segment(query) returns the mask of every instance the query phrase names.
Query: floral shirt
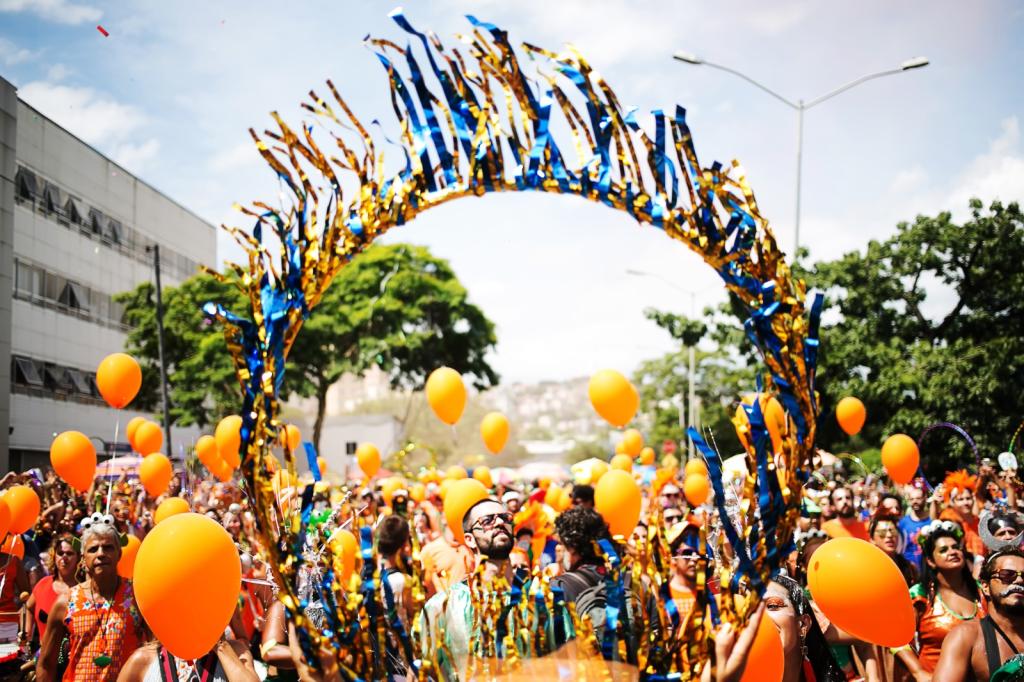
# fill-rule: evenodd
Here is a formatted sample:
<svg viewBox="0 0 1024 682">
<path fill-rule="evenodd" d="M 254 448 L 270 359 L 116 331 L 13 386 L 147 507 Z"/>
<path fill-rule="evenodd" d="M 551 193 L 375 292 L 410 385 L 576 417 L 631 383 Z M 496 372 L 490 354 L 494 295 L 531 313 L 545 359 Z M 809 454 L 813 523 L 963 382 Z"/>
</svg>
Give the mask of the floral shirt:
<svg viewBox="0 0 1024 682">
<path fill-rule="evenodd" d="M 74 586 L 68 596 L 67 616 L 64 621 L 67 627 L 70 644 L 69 664 L 62 680 L 68 682 L 115 682 L 122 666 L 142 642 L 143 621 L 136 604 L 131 584 L 127 581 L 122 581 L 111 602 L 102 598 L 95 600 L 91 597 L 85 583 Z M 105 665 L 99 664 L 108 657 L 110 661 Z"/>
</svg>

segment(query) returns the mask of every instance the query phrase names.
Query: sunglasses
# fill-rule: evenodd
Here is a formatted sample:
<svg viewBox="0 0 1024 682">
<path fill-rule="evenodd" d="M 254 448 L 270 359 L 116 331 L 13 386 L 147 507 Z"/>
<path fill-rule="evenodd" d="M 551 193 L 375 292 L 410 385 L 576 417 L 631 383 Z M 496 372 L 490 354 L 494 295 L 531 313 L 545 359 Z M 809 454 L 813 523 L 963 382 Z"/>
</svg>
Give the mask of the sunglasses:
<svg viewBox="0 0 1024 682">
<path fill-rule="evenodd" d="M 677 558 L 681 558 L 693 560 L 699 558 L 699 553 L 691 548 L 685 548 L 681 549 L 677 549 L 674 553 L 673 556 Z"/>
<path fill-rule="evenodd" d="M 478 527 L 483 528 L 492 528 L 501 525 L 511 525 L 513 521 L 513 515 L 506 512 L 486 515 L 481 517 L 474 522 L 471 527 L 474 528 Z"/>
<path fill-rule="evenodd" d="M 673 524 L 679 521 L 683 516 L 679 514 L 664 514 L 664 520 L 666 523 Z"/>
<path fill-rule="evenodd" d="M 1019 580 L 1024 581 L 1024 571 L 1021 571 L 1009 569 L 1002 569 L 992 572 L 991 577 L 998 580 L 1003 583 L 1009 585 Z"/>
</svg>

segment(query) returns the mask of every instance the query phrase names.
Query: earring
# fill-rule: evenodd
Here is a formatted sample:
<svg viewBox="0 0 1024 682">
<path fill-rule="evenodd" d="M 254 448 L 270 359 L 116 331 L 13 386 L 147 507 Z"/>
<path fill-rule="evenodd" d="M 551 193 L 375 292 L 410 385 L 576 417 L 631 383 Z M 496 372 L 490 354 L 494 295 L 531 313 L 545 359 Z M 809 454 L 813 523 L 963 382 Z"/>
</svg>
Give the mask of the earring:
<svg viewBox="0 0 1024 682">
<path fill-rule="evenodd" d="M 801 639 L 801 649 L 803 658 L 806 659 L 808 658 L 808 650 L 807 646 L 806 641 L 805 639 Z"/>
</svg>

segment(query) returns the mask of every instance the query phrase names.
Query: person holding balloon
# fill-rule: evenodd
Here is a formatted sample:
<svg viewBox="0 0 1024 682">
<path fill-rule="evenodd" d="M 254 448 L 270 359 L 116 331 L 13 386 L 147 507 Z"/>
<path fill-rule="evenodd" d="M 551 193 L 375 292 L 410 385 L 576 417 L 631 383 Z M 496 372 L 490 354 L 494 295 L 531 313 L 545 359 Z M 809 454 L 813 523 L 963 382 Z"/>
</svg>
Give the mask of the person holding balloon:
<svg viewBox="0 0 1024 682">
<path fill-rule="evenodd" d="M 133 652 L 121 670 L 116 682 L 156 681 L 167 682 L 189 682 L 198 679 L 204 682 L 259 682 L 250 651 L 244 642 L 239 640 L 229 640 L 222 636 L 208 654 L 193 661 L 178 659 L 157 641 L 151 642 Z"/>
<path fill-rule="evenodd" d="M 82 546 L 85 581 L 71 588 L 68 594 L 57 599 L 49 615 L 47 628 L 41 647 L 36 673 L 38 682 L 56 682 L 58 659 L 63 638 L 67 635 L 69 642 L 67 670 L 61 679 L 88 682 L 114 682 L 127 659 L 147 638 L 146 627 L 136 604 L 131 583 L 118 575 L 117 566 L 121 553 L 121 540 L 114 526 L 112 517 L 96 513 L 83 523 Z"/>
<path fill-rule="evenodd" d="M 787 576 L 777 576 L 769 584 L 764 594 L 765 614 L 778 629 L 782 644 L 784 660 L 782 682 L 845 682 L 846 676 L 834 658 L 810 603 L 801 585 Z"/>
</svg>

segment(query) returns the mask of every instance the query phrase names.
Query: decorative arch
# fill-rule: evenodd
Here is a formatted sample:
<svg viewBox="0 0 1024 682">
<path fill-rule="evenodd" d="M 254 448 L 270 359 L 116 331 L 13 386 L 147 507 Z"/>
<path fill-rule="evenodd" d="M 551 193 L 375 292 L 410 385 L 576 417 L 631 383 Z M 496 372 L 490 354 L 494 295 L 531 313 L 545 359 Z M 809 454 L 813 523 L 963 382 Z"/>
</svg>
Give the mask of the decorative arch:
<svg viewBox="0 0 1024 682">
<path fill-rule="evenodd" d="M 756 446 L 748 454 L 750 472 L 744 491 L 748 507 L 726 506 L 715 456 L 695 432 L 690 434 L 707 453 L 722 516 L 736 520 L 726 528 L 729 540 L 744 546 L 738 571 L 721 576 L 727 594 L 737 593 L 741 583 L 758 588 L 778 565 L 795 525 L 801 484 L 809 475 L 817 409 L 813 390 L 821 297 L 808 308 L 804 282 L 793 277 L 738 163 L 701 165 L 683 107 L 651 112 L 652 124 L 641 125 L 635 108 L 623 108 L 613 90 L 573 47 L 555 53 L 524 42 L 517 53 L 504 30 L 469 16 L 470 32 L 460 37 L 461 48 L 446 48 L 435 34 L 417 31 L 398 9 L 390 15 L 413 44 L 404 47 L 385 39 L 366 40 L 387 75 L 398 132 L 397 140 L 371 133 L 329 80 L 326 98 L 313 91 L 303 106 L 313 120 L 294 129 L 274 112 L 275 130 L 252 136 L 261 154 L 280 179 L 289 206 L 276 208 L 260 201 L 240 210 L 255 221 L 251 232 L 226 227 L 249 256 L 247 265 L 231 265 L 251 306 L 248 320 L 231 314 L 215 302 L 205 305 L 206 314 L 222 322 L 243 390 L 243 473 L 287 608 L 305 625 L 294 579 L 303 566 L 303 522 L 281 515 L 264 456 L 279 436 L 278 395 L 290 346 L 338 271 L 379 236 L 445 201 L 491 193 L 536 191 L 572 195 L 605 204 L 684 243 L 714 268 L 748 314 L 744 330 L 765 363 L 763 389 L 777 396 L 788 413 L 789 427 L 783 443 L 784 469 L 777 473 L 769 462 L 766 430 L 756 401 L 749 415 Z M 312 658 L 311 641 L 330 641 L 352 670 L 369 670 L 346 619 L 343 587 L 325 578 L 323 597 L 331 612 L 320 633 L 300 626 L 300 640 Z M 742 622 L 758 598 L 755 588 L 743 608 L 723 610 L 723 617 Z M 707 626 L 695 618 L 691 648 L 699 646 Z M 390 172 L 383 161 L 397 152 L 400 168 Z M 303 494 L 304 511 L 312 497 L 312 486 Z M 697 650 L 686 665 L 703 659 Z M 526 71 L 520 52 L 534 68 Z M 556 136 L 571 141 L 564 150 Z"/>
</svg>

